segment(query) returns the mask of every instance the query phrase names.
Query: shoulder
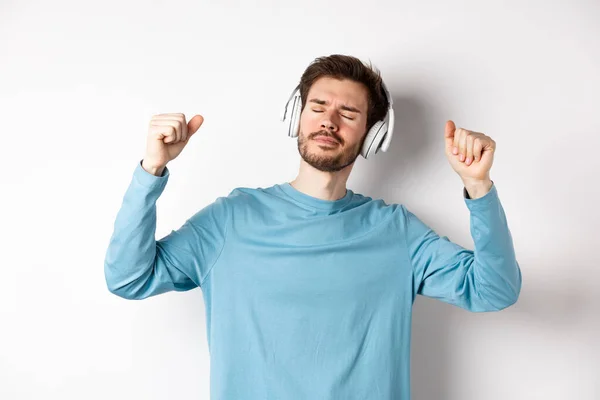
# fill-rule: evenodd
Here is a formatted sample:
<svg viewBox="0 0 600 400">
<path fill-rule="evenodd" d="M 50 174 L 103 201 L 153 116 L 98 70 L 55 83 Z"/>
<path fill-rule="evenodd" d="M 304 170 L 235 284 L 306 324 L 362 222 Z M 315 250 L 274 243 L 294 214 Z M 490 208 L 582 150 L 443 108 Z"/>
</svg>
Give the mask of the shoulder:
<svg viewBox="0 0 600 400">
<path fill-rule="evenodd" d="M 404 205 L 399 203 L 389 202 L 381 198 L 375 198 L 354 192 L 353 199 L 350 209 L 351 208 L 373 222 L 377 221 L 383 223 L 384 221 L 391 222 L 394 220 L 404 219 L 405 211 Z"/>
<path fill-rule="evenodd" d="M 256 188 L 236 187 L 230 191 L 227 195 L 220 196 L 200 209 L 189 219 L 192 224 L 197 225 L 219 225 L 223 226 L 227 224 L 227 221 L 231 221 L 234 216 L 241 212 L 253 209 L 257 209 L 264 205 L 264 200 L 259 199 L 264 195 L 261 188 Z"/>
<path fill-rule="evenodd" d="M 232 206 L 239 205 L 246 205 L 252 202 L 260 202 L 272 196 L 272 188 L 264 188 L 260 187 L 256 188 L 246 187 L 237 187 L 232 189 L 228 195 L 222 199 L 226 202 Z"/>
<path fill-rule="evenodd" d="M 259 187 L 255 188 L 247 187 L 235 187 L 225 196 L 219 197 L 216 202 L 217 202 L 230 213 L 234 213 L 244 211 L 257 210 L 261 210 L 265 207 L 271 207 L 280 199 L 277 195 L 276 190 L 272 187 L 265 188 Z"/>
<path fill-rule="evenodd" d="M 400 208 L 404 205 L 397 203 L 389 202 L 381 198 L 376 198 L 369 196 L 364 195 L 360 193 L 353 192 L 353 201 L 360 205 L 364 205 L 370 208 L 381 212 L 388 213 L 396 212 Z"/>
</svg>

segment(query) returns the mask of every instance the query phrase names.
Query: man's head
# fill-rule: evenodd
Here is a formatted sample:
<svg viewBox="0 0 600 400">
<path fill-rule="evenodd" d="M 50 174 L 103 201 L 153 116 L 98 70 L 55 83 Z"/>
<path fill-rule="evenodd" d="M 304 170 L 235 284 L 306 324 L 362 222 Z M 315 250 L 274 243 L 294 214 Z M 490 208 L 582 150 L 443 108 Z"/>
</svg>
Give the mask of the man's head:
<svg viewBox="0 0 600 400">
<path fill-rule="evenodd" d="M 378 70 L 354 57 L 343 55 L 333 55 L 317 58 L 304 72 L 300 81 L 300 90 L 302 106 L 298 139 L 298 147 L 300 155 L 309 164 L 320 171 L 333 172 L 338 171 L 354 163 L 361 150 L 367 131 L 378 121 L 385 117 L 389 104 L 382 85 L 382 80 Z M 333 140 L 333 143 L 322 142 L 323 139 Z"/>
</svg>

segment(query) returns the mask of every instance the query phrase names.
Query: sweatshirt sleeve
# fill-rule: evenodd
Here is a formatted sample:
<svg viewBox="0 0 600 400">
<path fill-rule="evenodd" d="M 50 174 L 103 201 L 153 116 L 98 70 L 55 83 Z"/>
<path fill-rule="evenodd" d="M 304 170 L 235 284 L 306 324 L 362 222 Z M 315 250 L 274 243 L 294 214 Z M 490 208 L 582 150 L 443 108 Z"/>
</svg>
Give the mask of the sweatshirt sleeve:
<svg viewBox="0 0 600 400">
<path fill-rule="evenodd" d="M 153 175 L 143 169 L 140 161 L 136 167 L 116 218 L 112 235 L 105 255 L 104 268 L 106 283 L 110 292 L 122 298 L 138 300 L 170 291 L 186 291 L 200 286 L 211 268 L 218 258 L 225 241 L 228 219 L 226 198 L 220 197 L 214 202 L 203 208 L 190 218 L 177 230 L 173 230 L 167 235 L 159 240 L 155 240 L 156 226 L 156 202 L 166 186 L 170 173 L 166 167 L 161 177 Z"/>
<path fill-rule="evenodd" d="M 488 193 L 478 199 L 471 199 L 463 188 L 463 198 L 470 212 L 470 228 L 475 247 L 474 252 L 450 241 L 447 236 L 440 236 L 403 206 L 407 247 L 414 274 L 414 286 L 418 294 L 437 299 L 474 312 L 497 311 L 505 308 L 515 303 L 520 293 L 522 277 L 519 265 L 516 259 L 511 235 L 503 209 L 494 183 Z"/>
</svg>

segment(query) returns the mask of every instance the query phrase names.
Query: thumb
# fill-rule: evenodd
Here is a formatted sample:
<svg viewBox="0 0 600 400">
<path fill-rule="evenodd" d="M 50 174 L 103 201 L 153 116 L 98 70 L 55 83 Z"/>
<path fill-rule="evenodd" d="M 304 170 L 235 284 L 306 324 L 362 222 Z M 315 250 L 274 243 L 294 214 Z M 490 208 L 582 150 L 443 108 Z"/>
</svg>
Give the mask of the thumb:
<svg viewBox="0 0 600 400">
<path fill-rule="evenodd" d="M 454 140 L 454 135 L 456 128 L 455 124 L 452 120 L 448 120 L 446 123 L 445 128 L 445 136 L 446 148 L 447 150 L 451 150 Z"/>
<path fill-rule="evenodd" d="M 190 136 L 196 132 L 203 123 L 204 119 L 201 115 L 195 115 L 188 123 L 188 136 Z"/>
</svg>

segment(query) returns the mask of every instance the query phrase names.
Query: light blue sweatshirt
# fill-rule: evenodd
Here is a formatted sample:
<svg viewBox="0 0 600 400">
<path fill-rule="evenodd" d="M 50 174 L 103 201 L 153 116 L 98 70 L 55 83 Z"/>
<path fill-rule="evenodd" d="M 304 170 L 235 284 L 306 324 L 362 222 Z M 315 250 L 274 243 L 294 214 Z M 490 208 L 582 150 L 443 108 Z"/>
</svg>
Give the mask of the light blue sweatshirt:
<svg viewBox="0 0 600 400">
<path fill-rule="evenodd" d="M 471 200 L 463 187 L 463 196 L 470 213 L 471 230 L 475 251 L 466 249 L 437 234 L 401 204 L 389 204 L 348 190 L 342 199 L 331 201 L 311 197 L 284 183 L 265 188 L 237 188 L 225 197 L 220 197 L 189 218 L 179 229 L 156 241 L 156 202 L 166 186 L 170 172 L 166 167 L 161 177 L 155 176 L 142 169 L 140 161 L 136 167 L 117 216 L 105 259 L 105 276 L 109 291 L 126 299 L 142 299 L 170 291 L 184 291 L 200 287 L 205 301 L 207 338 L 210 355 L 210 393 L 213 400 L 408 400 L 410 396 L 410 350 L 412 305 L 418 293 L 474 312 L 497 311 L 516 303 L 521 287 L 521 272 L 516 259 L 511 236 L 495 183 L 487 195 Z"/>
</svg>

